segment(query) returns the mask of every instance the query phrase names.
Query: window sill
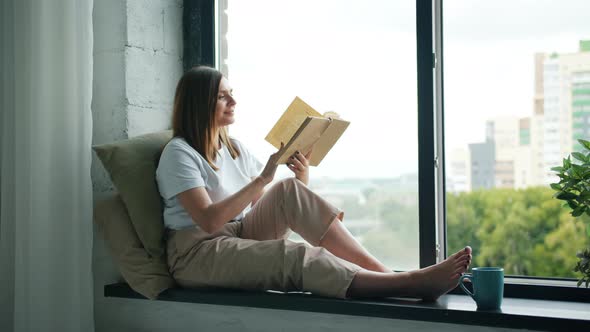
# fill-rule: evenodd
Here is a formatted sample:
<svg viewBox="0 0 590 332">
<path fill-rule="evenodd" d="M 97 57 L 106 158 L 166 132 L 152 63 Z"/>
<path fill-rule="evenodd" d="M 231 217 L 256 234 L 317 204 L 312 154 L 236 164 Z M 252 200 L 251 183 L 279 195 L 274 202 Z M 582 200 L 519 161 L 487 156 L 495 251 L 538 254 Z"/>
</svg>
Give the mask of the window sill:
<svg viewBox="0 0 590 332">
<path fill-rule="evenodd" d="M 495 311 L 478 311 L 475 304 L 468 296 L 448 294 L 442 297 L 435 303 L 427 303 L 412 299 L 389 298 L 376 300 L 344 300 L 315 296 L 309 293 L 253 292 L 217 289 L 211 290 L 195 290 L 176 288 L 167 290 L 160 295 L 158 300 L 165 301 L 238 306 L 313 312 L 361 316 L 473 325 L 549 331 L 562 331 L 566 327 L 571 330 L 590 330 L 590 303 L 553 301 L 532 299 L 504 298 L 502 309 Z M 109 284 L 104 287 L 104 297 L 111 297 L 145 299 L 144 297 L 135 292 L 125 283 Z"/>
</svg>

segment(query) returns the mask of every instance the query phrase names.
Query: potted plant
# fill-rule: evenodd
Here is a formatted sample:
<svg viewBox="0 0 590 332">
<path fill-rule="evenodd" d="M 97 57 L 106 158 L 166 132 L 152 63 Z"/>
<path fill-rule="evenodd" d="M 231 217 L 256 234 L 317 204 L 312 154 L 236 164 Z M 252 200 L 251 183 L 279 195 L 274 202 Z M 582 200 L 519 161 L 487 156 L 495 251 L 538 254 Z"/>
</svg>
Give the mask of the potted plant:
<svg viewBox="0 0 590 332">
<path fill-rule="evenodd" d="M 558 199 L 566 201 L 566 205 L 572 210 L 570 214 L 574 217 L 578 217 L 584 214 L 590 215 L 590 142 L 585 140 L 580 139 L 577 141 L 581 144 L 583 152 L 572 152 L 571 155 L 563 159 L 563 165 L 551 168 L 561 180 L 557 183 L 550 184 L 551 188 L 556 191 L 554 197 Z M 590 248 L 586 248 L 576 254 L 579 260 L 574 268 L 574 272 L 580 272 L 582 277 L 577 284 L 579 287 L 584 282 L 587 289 L 590 283 Z M 587 235 L 590 236 L 590 225 L 587 226 Z M 573 162 L 572 157 L 575 159 Z"/>
</svg>

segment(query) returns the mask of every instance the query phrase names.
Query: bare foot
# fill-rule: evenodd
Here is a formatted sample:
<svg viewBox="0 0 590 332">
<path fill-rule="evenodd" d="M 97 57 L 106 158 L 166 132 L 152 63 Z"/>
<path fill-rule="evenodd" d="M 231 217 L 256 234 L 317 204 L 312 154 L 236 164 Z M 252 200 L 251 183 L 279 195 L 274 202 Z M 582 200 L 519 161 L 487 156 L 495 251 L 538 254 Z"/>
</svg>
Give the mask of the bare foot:
<svg viewBox="0 0 590 332">
<path fill-rule="evenodd" d="M 436 264 L 410 273 L 413 284 L 411 288 L 415 290 L 417 295 L 426 300 L 434 300 L 456 287 L 462 273 L 466 272 L 471 262 L 471 247 L 467 246 L 446 259 L 442 262 Z"/>
</svg>

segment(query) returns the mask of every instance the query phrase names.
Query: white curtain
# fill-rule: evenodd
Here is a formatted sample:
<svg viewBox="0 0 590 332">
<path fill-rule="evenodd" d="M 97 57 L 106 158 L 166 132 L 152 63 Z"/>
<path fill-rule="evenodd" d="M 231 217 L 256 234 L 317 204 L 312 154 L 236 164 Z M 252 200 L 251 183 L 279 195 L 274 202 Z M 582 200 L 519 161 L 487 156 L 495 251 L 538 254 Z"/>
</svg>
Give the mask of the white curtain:
<svg viewBox="0 0 590 332">
<path fill-rule="evenodd" d="M 0 331 L 94 331 L 91 259 L 92 237 L 92 187 L 90 174 L 92 125 L 91 121 L 92 65 L 92 12 L 93 0 L 1 0 L 1 59 L 0 168 Z"/>
</svg>

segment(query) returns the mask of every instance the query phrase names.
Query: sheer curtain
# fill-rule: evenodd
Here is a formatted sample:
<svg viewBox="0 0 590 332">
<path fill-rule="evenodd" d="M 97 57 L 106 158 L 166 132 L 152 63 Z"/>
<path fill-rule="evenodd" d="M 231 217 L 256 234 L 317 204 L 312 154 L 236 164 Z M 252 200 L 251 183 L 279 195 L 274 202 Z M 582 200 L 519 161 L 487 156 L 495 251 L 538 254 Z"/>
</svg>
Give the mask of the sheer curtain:
<svg viewBox="0 0 590 332">
<path fill-rule="evenodd" d="M 91 259 L 92 235 L 92 188 L 90 175 L 92 126 L 91 122 L 92 52 L 92 0 L 2 0 L 0 9 L 2 81 L 0 107 L 0 327 L 0 331 L 94 331 Z"/>
</svg>

